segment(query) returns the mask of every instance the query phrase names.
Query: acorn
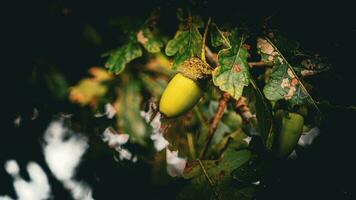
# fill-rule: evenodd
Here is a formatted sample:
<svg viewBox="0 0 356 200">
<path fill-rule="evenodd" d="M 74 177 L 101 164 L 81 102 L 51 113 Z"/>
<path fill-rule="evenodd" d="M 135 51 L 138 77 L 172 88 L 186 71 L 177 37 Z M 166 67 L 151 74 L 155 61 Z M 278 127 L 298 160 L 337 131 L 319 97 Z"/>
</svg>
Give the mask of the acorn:
<svg viewBox="0 0 356 200">
<path fill-rule="evenodd" d="M 180 116 L 184 114 L 194 107 L 202 96 L 205 88 L 211 75 L 211 68 L 208 64 L 204 62 L 199 58 L 193 57 L 183 62 L 179 69 L 177 74 L 171 79 L 164 91 L 161 97 L 159 105 L 159 110 L 165 117 L 171 118 Z"/>
<path fill-rule="evenodd" d="M 300 114 L 281 110 L 277 110 L 275 113 L 275 116 L 277 128 L 277 132 L 276 139 L 274 147 L 274 151 L 275 151 L 278 157 L 286 157 L 292 153 L 292 152 L 296 146 L 301 135 L 303 130 L 304 121 L 304 117 Z"/>
<path fill-rule="evenodd" d="M 231 111 L 224 115 L 223 116 L 222 120 L 232 131 L 236 130 L 242 126 L 243 122 L 243 120 L 240 114 L 235 113 L 237 112 Z"/>
</svg>

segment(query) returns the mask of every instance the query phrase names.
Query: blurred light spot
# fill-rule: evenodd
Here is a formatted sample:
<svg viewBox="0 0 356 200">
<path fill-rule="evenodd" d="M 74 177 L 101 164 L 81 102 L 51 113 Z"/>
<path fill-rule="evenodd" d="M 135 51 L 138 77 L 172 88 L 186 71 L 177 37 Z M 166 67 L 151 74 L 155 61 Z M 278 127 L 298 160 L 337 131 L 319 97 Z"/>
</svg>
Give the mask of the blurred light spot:
<svg viewBox="0 0 356 200">
<path fill-rule="evenodd" d="M 6 195 L 4 196 L 0 196 L 0 200 L 14 200 L 12 198 Z"/>
<path fill-rule="evenodd" d="M 15 118 L 13 122 L 15 127 L 19 127 L 21 122 L 21 117 L 19 114 L 19 116 Z"/>
<path fill-rule="evenodd" d="M 15 160 L 10 160 L 5 163 L 5 170 L 13 177 L 14 181 L 13 183 L 16 194 L 19 200 L 44 200 L 49 198 L 51 194 L 51 191 L 46 174 L 38 164 L 34 162 L 29 162 L 27 166 L 27 170 L 29 175 L 30 181 L 25 181 L 19 174 L 20 170 L 18 165 Z M 8 196 L 4 196 L 0 198 L 1 199 L 12 199 Z"/>
<path fill-rule="evenodd" d="M 298 142 L 298 146 L 299 145 L 303 147 L 309 147 L 314 141 L 320 133 L 320 129 L 318 127 L 314 127 L 309 131 L 305 133 L 303 133 Z"/>
<path fill-rule="evenodd" d="M 127 134 L 120 134 L 116 132 L 116 131 L 111 128 L 106 128 L 103 133 L 102 141 L 107 142 L 109 146 L 114 147 L 120 146 L 127 143 L 129 138 L 129 135 Z"/>
<path fill-rule="evenodd" d="M 127 149 L 126 149 L 121 146 L 127 143 L 129 139 L 129 135 L 127 134 L 120 134 L 110 127 L 105 129 L 102 136 L 102 140 L 105 142 L 107 142 L 110 147 L 115 149 L 119 154 L 119 159 L 122 160 L 130 160 L 134 157 L 132 157 L 132 153 Z M 115 161 L 118 161 L 117 157 L 114 156 Z"/>
<path fill-rule="evenodd" d="M 44 140 L 43 149 L 46 162 L 54 176 L 63 183 L 64 187 L 70 191 L 73 198 L 77 200 L 89 200 L 93 199 L 91 189 L 89 185 L 82 181 L 78 181 L 74 179 L 75 171 L 77 167 L 80 163 L 81 159 L 85 152 L 88 147 L 88 139 L 84 135 L 75 133 L 71 130 L 64 126 L 62 120 L 51 122 L 44 134 Z"/>
<path fill-rule="evenodd" d="M 160 151 L 167 147 L 169 144 L 169 143 L 163 136 L 163 134 L 161 130 L 161 123 L 160 118 L 161 120 L 161 115 L 158 111 L 158 113 L 155 114 L 154 110 L 155 105 L 151 105 L 149 108 L 149 110 L 147 112 L 143 111 L 141 111 L 141 116 L 144 118 L 146 122 L 149 122 L 153 130 L 151 135 L 150 137 L 154 144 L 155 149 L 158 151 Z M 155 115 L 151 122 L 150 123 L 151 118 L 154 113 Z"/>
<path fill-rule="evenodd" d="M 115 115 L 117 111 L 116 110 L 110 103 L 107 103 L 105 106 L 105 113 L 97 113 L 93 116 L 96 117 L 100 117 L 107 116 L 108 119 L 112 119 Z"/>
<path fill-rule="evenodd" d="M 253 182 L 252 184 L 257 186 L 258 185 L 260 184 L 260 181 L 255 181 L 257 182 Z"/>
<path fill-rule="evenodd" d="M 252 138 L 253 137 L 248 136 L 244 138 L 243 141 L 244 141 L 248 144 L 249 144 Z"/>
<path fill-rule="evenodd" d="M 18 165 L 16 161 L 14 160 L 10 160 L 6 162 L 5 165 L 5 169 L 7 172 L 9 174 L 13 176 L 17 175 L 19 174 L 19 170 L 20 170 Z"/>
<path fill-rule="evenodd" d="M 178 151 L 170 151 L 167 147 L 166 150 L 166 154 L 167 170 L 168 174 L 172 177 L 178 177 L 183 175 L 183 172 L 187 162 L 187 160 L 183 158 L 178 157 Z"/>
<path fill-rule="evenodd" d="M 35 108 L 33 109 L 33 113 L 31 119 L 32 120 L 34 120 L 38 118 L 39 116 L 39 112 L 37 108 Z"/>
<path fill-rule="evenodd" d="M 297 158 L 297 154 L 295 150 L 291 151 L 293 152 L 288 156 L 288 159 L 295 160 Z"/>
</svg>

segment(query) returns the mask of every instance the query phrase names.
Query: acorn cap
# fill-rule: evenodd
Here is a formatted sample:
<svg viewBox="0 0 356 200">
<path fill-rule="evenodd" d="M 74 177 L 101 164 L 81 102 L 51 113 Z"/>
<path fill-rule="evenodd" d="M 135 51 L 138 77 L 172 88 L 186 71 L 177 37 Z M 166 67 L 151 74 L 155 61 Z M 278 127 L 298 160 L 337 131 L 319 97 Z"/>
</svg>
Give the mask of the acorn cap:
<svg viewBox="0 0 356 200">
<path fill-rule="evenodd" d="M 185 60 L 182 64 L 178 71 L 180 73 L 186 77 L 198 82 L 198 84 L 202 84 L 206 82 L 210 78 L 212 69 L 208 64 L 203 62 L 200 58 L 194 57 L 191 58 L 186 60 Z"/>
</svg>

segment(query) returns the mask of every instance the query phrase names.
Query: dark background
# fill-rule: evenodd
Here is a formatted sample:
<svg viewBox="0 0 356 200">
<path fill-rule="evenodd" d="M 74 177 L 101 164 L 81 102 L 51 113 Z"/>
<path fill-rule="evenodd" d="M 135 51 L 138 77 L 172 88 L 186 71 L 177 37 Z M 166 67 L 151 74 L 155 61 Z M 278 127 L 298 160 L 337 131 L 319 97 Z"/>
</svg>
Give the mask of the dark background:
<svg viewBox="0 0 356 200">
<path fill-rule="evenodd" d="M 3 129 L 0 141 L 0 194 L 13 194 L 10 178 L 5 173 L 2 167 L 4 161 L 10 158 L 17 158 L 24 167 L 28 160 L 36 160 L 40 163 L 44 163 L 38 143 L 38 139 L 51 115 L 58 111 L 71 111 L 69 107 L 56 107 L 44 115 L 39 122 L 25 122 L 24 129 L 13 129 L 12 121 L 18 114 L 29 115 L 33 107 L 43 104 L 54 106 L 48 100 L 47 94 L 30 90 L 28 86 L 28 80 L 32 69 L 36 66 L 45 71 L 50 66 L 54 66 L 67 77 L 72 84 L 85 75 L 90 66 L 103 65 L 104 61 L 100 54 L 118 45 L 119 31 L 108 27 L 109 19 L 124 17 L 135 18 L 144 18 L 159 4 L 164 16 L 171 16 L 162 20 L 163 28 L 173 35 L 177 22 L 174 18 L 175 7 L 186 4 L 173 1 L 141 1 L 135 0 L 110 2 L 98 1 L 68 1 L 25 1 L 2 5 L 2 22 L 1 28 L 3 44 L 2 51 L 3 62 L 1 81 L 3 108 Z M 299 41 L 302 48 L 328 57 L 333 67 L 328 76 L 322 76 L 314 87 L 318 98 L 328 100 L 332 104 L 346 106 L 356 104 L 355 91 L 355 74 L 356 16 L 353 5 L 341 2 L 329 3 L 315 3 L 296 1 L 280 3 L 250 1 L 244 2 L 220 0 L 221 1 L 200 1 L 198 8 L 204 17 L 210 15 L 218 22 L 226 22 L 243 24 L 253 33 L 258 34 L 264 19 L 270 17 L 269 23 L 271 27 L 279 29 L 288 38 Z M 272 172 L 277 178 L 267 187 L 262 188 L 257 199 L 355 199 L 355 193 L 355 128 L 356 119 L 355 111 L 344 109 L 324 109 L 326 117 L 320 127 L 323 133 L 308 151 L 302 151 L 298 160 L 283 163 Z M 133 198 L 143 195 L 150 199 L 155 197 L 160 199 L 174 195 L 177 189 L 173 187 L 155 187 L 149 185 L 146 177 L 149 170 L 131 171 L 125 175 L 113 175 L 116 169 L 108 157 L 97 160 L 88 160 L 88 168 L 106 172 L 100 174 L 103 181 L 93 186 L 95 199 L 110 199 L 121 198 L 116 194 L 122 189 L 122 197 L 131 194 Z M 101 46 L 95 46 L 83 38 L 82 29 L 87 24 L 93 25 L 104 40 Z M 53 177 L 50 177 L 51 184 L 57 184 L 54 193 L 55 199 L 62 199 L 68 195 Z"/>
</svg>

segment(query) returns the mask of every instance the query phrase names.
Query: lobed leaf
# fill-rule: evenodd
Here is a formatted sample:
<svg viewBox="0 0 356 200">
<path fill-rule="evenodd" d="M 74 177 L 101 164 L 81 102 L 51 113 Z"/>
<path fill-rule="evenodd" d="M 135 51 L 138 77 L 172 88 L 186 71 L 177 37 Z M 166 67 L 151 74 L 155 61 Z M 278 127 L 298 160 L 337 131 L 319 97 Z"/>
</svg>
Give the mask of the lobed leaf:
<svg viewBox="0 0 356 200">
<path fill-rule="evenodd" d="M 255 105 L 256 111 L 256 115 L 258 123 L 260 133 L 263 143 L 267 149 L 272 149 L 273 142 L 274 138 L 273 121 L 273 117 L 271 105 L 268 103 L 265 97 L 257 86 L 251 78 L 251 82 L 254 88 L 255 92 L 256 100 Z"/>
<path fill-rule="evenodd" d="M 140 46 L 137 42 L 137 41 L 131 39 L 130 41 L 116 50 L 110 53 L 109 57 L 105 64 L 105 66 L 109 71 L 114 73 L 117 74 L 121 73 L 125 68 L 128 63 L 137 58 L 142 56 L 142 51 Z"/>
<path fill-rule="evenodd" d="M 251 156 L 251 152 L 248 150 L 235 150 L 234 148 L 230 148 L 224 155 L 223 159 L 220 161 L 209 160 L 201 161 L 202 167 L 197 160 L 186 168 L 184 178 L 191 179 L 191 184 L 184 187 L 180 194 L 178 195 L 178 199 L 210 199 L 214 196 L 215 197 L 220 197 L 217 199 L 251 199 L 253 195 L 249 193 L 254 191 L 253 187 L 238 188 L 232 184 L 232 179 L 231 174 L 233 170 L 238 168 L 248 161 Z M 203 171 L 203 167 L 206 173 L 206 175 Z M 212 182 L 208 180 L 207 175 L 209 178 Z M 198 194 L 197 191 L 201 191 Z"/>
<path fill-rule="evenodd" d="M 267 57 L 267 62 L 273 62 L 274 66 L 267 82 L 263 90 L 264 93 L 267 99 L 271 101 L 277 101 L 283 99 L 287 101 L 288 105 L 292 108 L 297 105 L 311 103 L 318 109 L 315 102 L 308 92 L 298 76 L 297 77 L 296 69 L 291 66 L 282 53 L 279 49 L 281 47 L 285 53 L 290 57 L 296 54 L 297 50 L 297 45 L 292 43 L 287 43 L 280 35 L 278 38 L 283 42 L 277 42 L 275 37 L 273 39 L 279 46 L 279 48 L 268 38 L 259 38 L 257 46 L 258 50 L 262 57 L 262 60 Z"/>
<path fill-rule="evenodd" d="M 219 66 L 213 71 L 212 75 L 214 84 L 219 87 L 220 90 L 227 92 L 234 98 L 237 100 L 241 97 L 243 90 L 245 86 L 249 85 L 250 79 L 249 67 L 247 62 L 247 58 L 248 54 L 247 50 L 242 47 L 244 40 L 243 38 L 239 38 L 235 29 L 230 35 L 230 47 L 222 50 L 218 54 L 218 58 Z"/>
<path fill-rule="evenodd" d="M 224 32 L 219 29 L 215 23 L 212 24 L 213 28 L 211 30 L 211 43 L 213 47 L 221 47 L 219 46 L 229 47 L 230 45 L 230 43 L 227 38 L 226 35 L 228 32 Z"/>
<path fill-rule="evenodd" d="M 142 144 L 146 144 L 144 140 L 147 135 L 148 125 L 144 121 L 140 114 L 141 109 L 140 108 L 142 97 L 140 93 L 141 91 L 141 87 L 140 83 L 136 80 L 129 76 L 128 76 L 123 85 L 119 90 L 118 99 L 114 104 L 114 106 L 117 111 L 117 124 L 121 132 L 125 133 L 130 135 L 131 142 Z"/>
<path fill-rule="evenodd" d="M 145 27 L 142 29 L 136 34 L 137 40 L 140 44 L 142 44 L 145 49 L 150 53 L 157 53 L 161 51 L 161 49 L 164 45 L 164 44 L 157 30 L 158 29 L 153 29 L 152 31 L 150 27 Z"/>
<path fill-rule="evenodd" d="M 193 17 L 192 22 L 185 24 L 182 22 L 179 29 L 176 33 L 173 39 L 169 40 L 166 46 L 165 50 L 166 56 L 174 56 L 173 64 L 172 69 L 176 69 L 186 60 L 192 57 L 200 57 L 201 51 L 201 45 L 202 37 L 198 29 L 201 26 L 200 21 Z"/>
</svg>

